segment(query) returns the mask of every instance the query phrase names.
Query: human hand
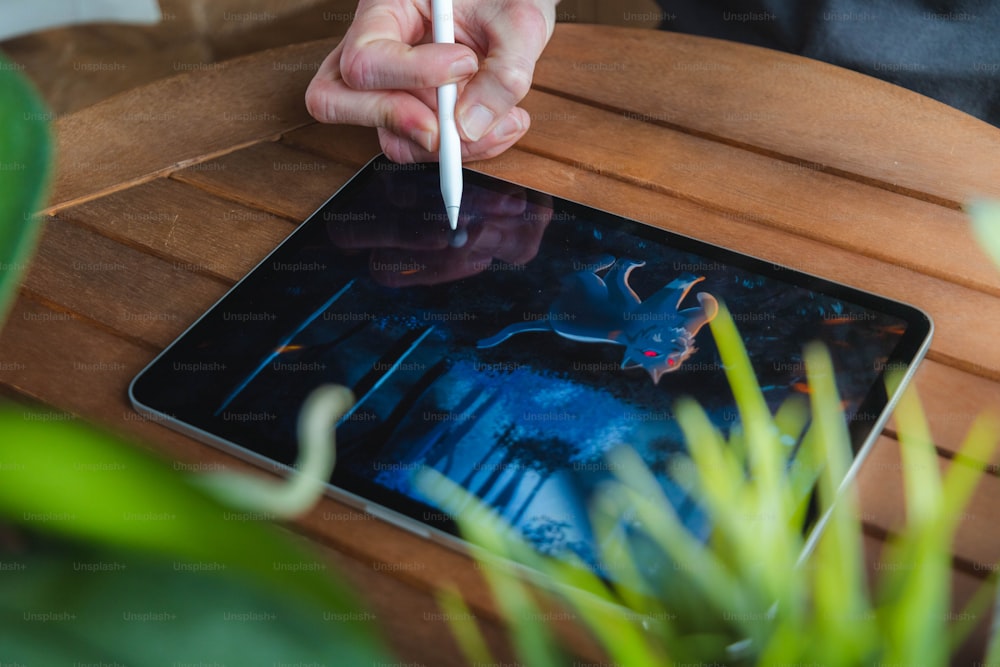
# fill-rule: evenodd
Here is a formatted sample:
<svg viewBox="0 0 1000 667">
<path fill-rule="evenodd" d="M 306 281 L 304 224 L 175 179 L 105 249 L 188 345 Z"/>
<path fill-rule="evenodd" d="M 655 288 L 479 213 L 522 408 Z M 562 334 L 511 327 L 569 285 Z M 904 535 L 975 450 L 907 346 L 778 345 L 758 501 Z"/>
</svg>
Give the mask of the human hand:
<svg viewBox="0 0 1000 667">
<path fill-rule="evenodd" d="M 436 160 L 439 137 L 436 109 L 436 88 L 447 83 L 458 83 L 459 93 L 456 115 L 463 142 L 462 151 L 464 160 L 486 159 L 502 153 L 524 135 L 531 123 L 528 113 L 517 105 L 529 91 L 536 62 L 554 30 L 556 0 L 454 0 L 455 44 L 432 44 L 431 0 L 360 0 L 356 18 L 341 42 L 324 60 L 305 93 L 308 112 L 320 122 L 353 124 L 377 127 L 382 149 L 395 162 L 420 162 Z"/>
</svg>

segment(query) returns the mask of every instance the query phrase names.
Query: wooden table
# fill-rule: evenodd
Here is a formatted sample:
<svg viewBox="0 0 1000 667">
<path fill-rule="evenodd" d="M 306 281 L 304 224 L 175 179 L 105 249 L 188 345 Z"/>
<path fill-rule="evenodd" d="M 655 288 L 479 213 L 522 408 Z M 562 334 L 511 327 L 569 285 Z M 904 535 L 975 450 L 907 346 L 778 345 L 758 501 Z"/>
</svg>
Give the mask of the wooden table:
<svg viewBox="0 0 1000 667">
<path fill-rule="evenodd" d="M 650 31 L 561 25 L 538 67 L 534 87 L 524 104 L 533 116 L 532 130 L 515 149 L 476 168 L 531 186 L 915 304 L 936 319 L 937 336 L 916 381 L 928 410 L 942 467 L 946 467 L 975 413 L 1000 403 L 1000 275 L 974 243 L 959 206 L 974 194 L 1000 197 L 1000 130 L 916 94 L 837 68 L 770 51 L 711 40 Z M 0 386 L 5 394 L 121 430 L 179 463 L 249 468 L 231 457 L 143 419 L 130 409 L 125 391 L 131 377 L 221 295 L 378 150 L 374 130 L 316 125 L 306 114 L 302 95 L 317 65 L 334 44 L 328 40 L 269 51 L 156 83 L 58 120 L 58 171 L 41 248 L 0 341 Z M 463 663 L 431 596 L 437 584 L 455 581 L 485 623 L 487 636 L 498 644 L 502 631 L 483 584 L 469 559 L 327 500 L 294 526 L 322 546 L 371 604 L 402 660 L 443 666 Z M 954 551 L 953 587 L 964 601 L 1000 556 L 998 455 L 964 516 Z M 861 506 L 870 561 L 903 518 L 899 446 L 890 428 L 883 436 L 860 476 Z M 987 626 L 985 617 L 964 656 L 971 657 Z"/>
</svg>

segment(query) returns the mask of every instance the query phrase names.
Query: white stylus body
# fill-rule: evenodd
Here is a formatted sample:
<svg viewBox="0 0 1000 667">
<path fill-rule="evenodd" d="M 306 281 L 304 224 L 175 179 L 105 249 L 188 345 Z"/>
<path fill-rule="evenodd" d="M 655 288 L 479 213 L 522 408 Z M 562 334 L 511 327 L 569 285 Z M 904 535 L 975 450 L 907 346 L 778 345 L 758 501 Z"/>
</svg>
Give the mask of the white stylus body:
<svg viewBox="0 0 1000 667">
<path fill-rule="evenodd" d="M 455 115 L 455 109 L 457 98 L 457 84 L 452 83 L 437 88 L 438 114 L 440 139 L 439 160 L 441 190 L 450 227 L 456 230 L 461 203 L 463 188 L 461 145 Z M 435 43 L 454 43 L 454 20 L 451 0 L 432 0 L 432 17 L 433 37 Z"/>
</svg>

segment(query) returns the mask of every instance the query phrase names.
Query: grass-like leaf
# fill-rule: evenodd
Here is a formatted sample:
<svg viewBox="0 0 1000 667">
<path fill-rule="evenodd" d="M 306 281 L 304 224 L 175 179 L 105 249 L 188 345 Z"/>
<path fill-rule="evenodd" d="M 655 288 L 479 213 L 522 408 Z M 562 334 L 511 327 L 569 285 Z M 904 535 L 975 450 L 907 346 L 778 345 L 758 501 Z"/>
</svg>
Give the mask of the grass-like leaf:
<svg viewBox="0 0 1000 667">
<path fill-rule="evenodd" d="M 755 578 L 763 576 L 766 589 L 774 594 L 776 600 L 788 600 L 786 586 L 789 581 L 787 573 L 795 564 L 795 557 L 791 555 L 797 544 L 797 536 L 787 528 L 789 512 L 796 504 L 785 476 L 786 460 L 782 453 L 780 434 L 755 377 L 754 371 L 741 337 L 725 305 L 720 305 L 719 313 L 710 325 L 740 416 L 741 431 L 744 438 L 748 459 L 749 482 L 745 488 L 753 508 L 746 508 L 759 519 L 755 539 L 771 546 L 768 558 L 760 562 L 741 554 L 742 576 Z M 700 446 L 700 441 L 688 441 L 689 450 Z"/>
<path fill-rule="evenodd" d="M 992 200 L 977 200 L 967 205 L 966 209 L 970 216 L 974 233 L 981 246 L 990 257 L 995 265 L 1000 266 L 1000 202 Z"/>
<path fill-rule="evenodd" d="M 441 588 L 436 594 L 438 604 L 445 614 L 445 620 L 449 625 L 464 655 L 474 664 L 491 664 L 496 662 L 493 658 L 485 640 L 476 623 L 475 618 L 460 594 L 454 588 Z"/>
<path fill-rule="evenodd" d="M 492 589 L 501 612 L 509 624 L 513 641 L 520 655 L 531 656 L 533 665 L 557 667 L 561 662 L 561 652 L 542 620 L 545 616 L 524 583 L 517 577 L 510 564 L 531 559 L 531 549 L 518 539 L 496 514 L 448 478 L 430 468 L 419 472 L 415 479 L 415 486 L 433 502 L 458 515 L 461 529 L 467 540 L 483 549 L 477 553 L 483 574 Z"/>
<path fill-rule="evenodd" d="M 616 479 L 595 495 L 591 521 L 607 562 L 616 562 L 614 591 L 580 567 L 522 553 L 526 548 L 499 519 L 483 522 L 481 513 L 459 516 L 464 535 L 500 554 L 518 554 L 550 578 L 618 664 L 723 663 L 732 665 L 819 664 L 847 667 L 865 663 L 946 665 L 953 634 L 968 632 L 967 624 L 949 628 L 950 545 L 957 523 L 983 470 L 1000 434 L 1000 420 L 989 415 L 978 420 L 942 482 L 930 432 L 915 390 L 903 395 L 898 413 L 908 524 L 889 542 L 875 596 L 867 579 L 856 489 L 843 482 L 852 461 L 850 439 L 828 353 L 814 345 L 804 351 L 809 389 L 808 405 L 796 399 L 783 404 L 773 416 L 763 399 L 736 328 L 724 308 L 711 326 L 744 424 L 724 437 L 697 404 L 682 399 L 674 410 L 688 444 L 689 458 L 673 461 L 673 472 L 708 514 L 714 533 L 706 546 L 687 533 L 656 480 L 636 453 L 626 446 L 614 447 L 606 457 Z M 627 545 L 608 538 L 625 515 L 642 530 L 676 572 L 661 591 L 653 588 Z M 804 559 L 802 524 L 813 488 L 819 513 L 826 526 L 811 556 Z M 658 620 L 640 630 L 614 622 L 615 599 Z M 463 492 L 445 479 L 446 491 L 435 491 L 457 512 Z M 535 664 L 536 652 L 520 653 L 526 664 Z M 899 376 L 889 380 L 890 395 L 898 388 Z M 993 645 L 994 657 L 1000 657 L 1000 645 Z M 519 543 L 514 551 L 501 544 Z"/>
<path fill-rule="evenodd" d="M 298 423 L 299 452 L 296 463 L 296 472 L 286 481 L 275 481 L 239 473 L 211 473 L 197 477 L 196 482 L 229 507 L 245 511 L 266 513 L 279 518 L 291 518 L 306 512 L 321 497 L 332 474 L 336 461 L 335 425 L 356 401 L 348 388 L 338 385 L 323 385 L 312 391 L 301 408 Z"/>
<path fill-rule="evenodd" d="M 820 511 L 829 514 L 824 534 L 809 565 L 813 570 L 812 583 L 813 626 L 823 637 L 843 642 L 837 649 L 845 656 L 856 653 L 855 645 L 865 643 L 864 626 L 858 623 L 870 610 L 867 599 L 860 526 L 857 516 L 857 501 L 853 487 L 843 488 L 842 483 L 849 468 L 850 442 L 835 382 L 835 376 L 830 358 L 824 349 L 810 345 L 804 355 L 811 394 L 812 430 L 816 449 L 823 464 L 818 486 Z"/>
</svg>

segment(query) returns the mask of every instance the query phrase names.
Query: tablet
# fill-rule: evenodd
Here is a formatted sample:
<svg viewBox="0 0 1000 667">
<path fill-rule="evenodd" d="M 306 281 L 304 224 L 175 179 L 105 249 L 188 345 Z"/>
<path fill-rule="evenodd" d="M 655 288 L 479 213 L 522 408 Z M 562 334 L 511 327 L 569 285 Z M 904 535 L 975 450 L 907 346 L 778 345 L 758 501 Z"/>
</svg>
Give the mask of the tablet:
<svg viewBox="0 0 1000 667">
<path fill-rule="evenodd" d="M 597 541 L 587 517 L 589 500 L 612 473 L 604 463 L 608 450 L 628 444 L 648 463 L 687 529 L 702 539 L 712 532 L 705 514 L 671 472 L 670 459 L 687 451 L 672 408 L 681 396 L 693 397 L 725 434 L 739 425 L 739 416 L 708 325 L 724 302 L 739 329 L 767 403 L 774 411 L 790 397 L 808 392 L 801 352 L 807 343 L 819 340 L 831 353 L 857 462 L 880 431 L 892 402 L 882 377 L 888 368 L 913 369 L 929 345 L 932 327 L 928 316 L 907 305 L 465 169 L 463 212 L 456 232 L 447 225 L 436 164 L 398 165 L 379 155 L 367 165 L 135 378 L 129 392 L 136 409 L 240 456 L 283 469 L 296 459 L 295 421 L 305 397 L 319 384 L 339 383 L 352 389 L 358 402 L 337 426 L 338 458 L 329 493 L 423 535 L 454 541 L 453 519 L 418 491 L 413 474 L 424 467 L 439 471 L 487 505 L 545 555 L 574 555 L 603 576 Z"/>
</svg>

